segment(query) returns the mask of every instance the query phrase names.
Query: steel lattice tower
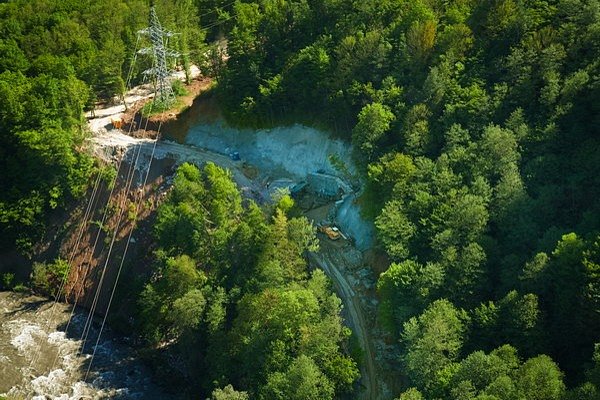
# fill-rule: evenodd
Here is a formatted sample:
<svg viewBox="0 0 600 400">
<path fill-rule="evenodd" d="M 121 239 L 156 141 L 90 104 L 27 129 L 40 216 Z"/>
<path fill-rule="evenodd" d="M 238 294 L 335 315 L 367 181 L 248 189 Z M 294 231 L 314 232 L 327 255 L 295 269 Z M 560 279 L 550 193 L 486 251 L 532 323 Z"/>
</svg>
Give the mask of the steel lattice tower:
<svg viewBox="0 0 600 400">
<path fill-rule="evenodd" d="M 168 107 L 174 102 L 175 98 L 170 79 L 170 72 L 168 68 L 167 57 L 176 58 L 180 55 L 168 49 L 168 39 L 176 34 L 163 29 L 157 16 L 154 5 L 150 10 L 150 26 L 147 28 L 138 32 L 140 34 L 149 36 L 152 47 L 140 49 L 138 53 L 143 54 L 151 54 L 153 58 L 153 67 L 143 73 L 154 78 L 156 87 L 155 92 L 155 101 L 158 106 Z"/>
</svg>

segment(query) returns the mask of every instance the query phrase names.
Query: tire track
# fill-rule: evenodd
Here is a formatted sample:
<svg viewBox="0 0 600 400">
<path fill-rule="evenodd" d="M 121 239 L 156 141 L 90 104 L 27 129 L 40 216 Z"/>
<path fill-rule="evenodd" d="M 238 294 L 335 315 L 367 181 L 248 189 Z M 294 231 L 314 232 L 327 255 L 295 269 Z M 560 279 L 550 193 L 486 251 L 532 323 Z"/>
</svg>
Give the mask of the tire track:
<svg viewBox="0 0 600 400">
<path fill-rule="evenodd" d="M 328 246 L 321 244 L 321 252 L 309 254 L 309 258 L 312 263 L 322 269 L 332 280 L 336 291 L 341 298 L 350 318 L 350 323 L 358 339 L 364 354 L 361 367 L 361 373 L 365 387 L 365 391 L 360 394 L 360 398 L 367 400 L 377 400 L 381 398 L 375 364 L 375 354 L 369 334 L 368 327 L 359 299 L 349 282 L 336 266 L 334 261 L 336 258 L 330 253 L 343 251 L 344 250 Z"/>
</svg>

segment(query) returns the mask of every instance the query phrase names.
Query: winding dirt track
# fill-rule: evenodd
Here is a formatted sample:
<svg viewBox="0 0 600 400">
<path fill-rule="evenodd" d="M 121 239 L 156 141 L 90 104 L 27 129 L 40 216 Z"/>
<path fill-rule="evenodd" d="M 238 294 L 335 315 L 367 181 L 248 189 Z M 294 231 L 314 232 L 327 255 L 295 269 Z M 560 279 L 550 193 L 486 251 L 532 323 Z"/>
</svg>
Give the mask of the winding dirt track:
<svg viewBox="0 0 600 400">
<path fill-rule="evenodd" d="M 342 257 L 335 257 L 334 252 L 341 252 L 345 249 L 325 245 L 322 240 L 321 251 L 318 253 L 311 253 L 309 256 L 311 262 L 318 266 L 332 279 L 336 291 L 341 298 L 348 313 L 351 325 L 364 353 L 361 368 L 361 373 L 365 387 L 365 391 L 359 395 L 361 398 L 367 400 L 375 400 L 381 398 L 375 365 L 375 353 L 373 349 L 369 334 L 368 326 L 358 297 L 347 279 L 336 266 L 335 260 Z"/>
<path fill-rule="evenodd" d="M 166 158 L 174 160 L 178 164 L 189 162 L 200 164 L 207 162 L 211 162 L 225 168 L 230 170 L 235 181 L 241 187 L 252 187 L 257 186 L 243 174 L 240 168 L 240 162 L 233 161 L 230 157 L 220 154 L 199 148 L 168 141 L 158 141 L 154 149 L 154 139 L 146 139 L 134 138 L 125 134 L 122 131 L 114 129 L 109 131 L 104 130 L 95 133 L 97 134 L 91 139 L 93 149 L 97 156 L 106 159 L 110 159 L 115 150 L 119 148 L 128 150 L 132 149 L 137 145 L 141 145 L 141 156 L 142 160 L 136 168 L 144 171 L 154 150 L 154 159 L 162 159 Z"/>
<path fill-rule="evenodd" d="M 345 250 L 322 242 L 321 252 L 310 254 L 310 260 L 327 274 L 333 282 L 336 291 L 342 300 L 348 312 L 349 323 L 357 337 L 364 354 L 361 373 L 365 388 L 360 397 L 366 400 L 376 400 L 381 398 L 375 364 L 375 353 L 369 333 L 368 326 L 360 301 L 347 278 L 336 265 L 342 257 L 339 253 Z M 200 163 L 209 161 L 229 169 L 232 173 L 234 180 L 242 187 L 248 187 L 260 191 L 258 185 L 247 178 L 240 170 L 239 164 L 233 161 L 228 157 L 198 148 L 171 142 L 159 141 L 156 146 L 155 153 L 155 158 L 171 158 L 179 164 L 186 161 Z M 137 144 L 142 144 L 142 153 L 149 159 L 154 142 L 150 139 L 139 139 L 128 136 L 117 130 L 112 130 L 108 132 L 104 131 L 91 139 L 96 152 L 99 156 L 106 156 L 116 148 L 123 148 L 128 149 Z"/>
</svg>

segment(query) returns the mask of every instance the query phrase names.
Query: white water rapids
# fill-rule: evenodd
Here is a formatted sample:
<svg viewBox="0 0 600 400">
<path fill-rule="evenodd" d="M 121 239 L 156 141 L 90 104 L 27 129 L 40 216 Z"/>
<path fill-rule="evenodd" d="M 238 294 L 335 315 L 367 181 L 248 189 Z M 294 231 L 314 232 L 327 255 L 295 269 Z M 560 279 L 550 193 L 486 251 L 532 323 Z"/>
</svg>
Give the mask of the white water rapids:
<svg viewBox="0 0 600 400">
<path fill-rule="evenodd" d="M 0 395 L 8 398 L 41 400 L 50 399 L 70 400 L 89 399 L 151 399 L 168 398 L 151 380 L 151 374 L 134 355 L 133 350 L 123 343 L 119 343 L 110 332 L 104 331 L 95 356 L 91 371 L 86 381 L 83 380 L 89 363 L 98 332 L 93 326 L 83 355 L 78 354 L 81 346 L 81 333 L 88 314 L 77 310 L 66 334 L 64 330 L 71 312 L 70 306 L 59 303 L 53 308 L 53 302 L 42 298 L 12 292 L 0 292 Z"/>
</svg>

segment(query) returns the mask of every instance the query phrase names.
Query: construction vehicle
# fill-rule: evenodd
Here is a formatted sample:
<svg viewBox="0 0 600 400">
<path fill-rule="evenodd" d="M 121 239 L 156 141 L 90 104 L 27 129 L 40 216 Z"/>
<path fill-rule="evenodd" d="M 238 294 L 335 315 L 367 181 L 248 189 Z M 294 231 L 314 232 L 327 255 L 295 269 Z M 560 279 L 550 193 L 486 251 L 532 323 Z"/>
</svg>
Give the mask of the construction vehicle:
<svg viewBox="0 0 600 400">
<path fill-rule="evenodd" d="M 112 118 L 111 121 L 111 123 L 114 129 L 121 129 L 123 126 L 124 122 L 122 118 Z"/>
<path fill-rule="evenodd" d="M 333 226 L 325 225 L 318 225 L 318 230 L 323 233 L 331 240 L 338 240 L 342 235 L 340 231 L 337 227 Z"/>
</svg>

